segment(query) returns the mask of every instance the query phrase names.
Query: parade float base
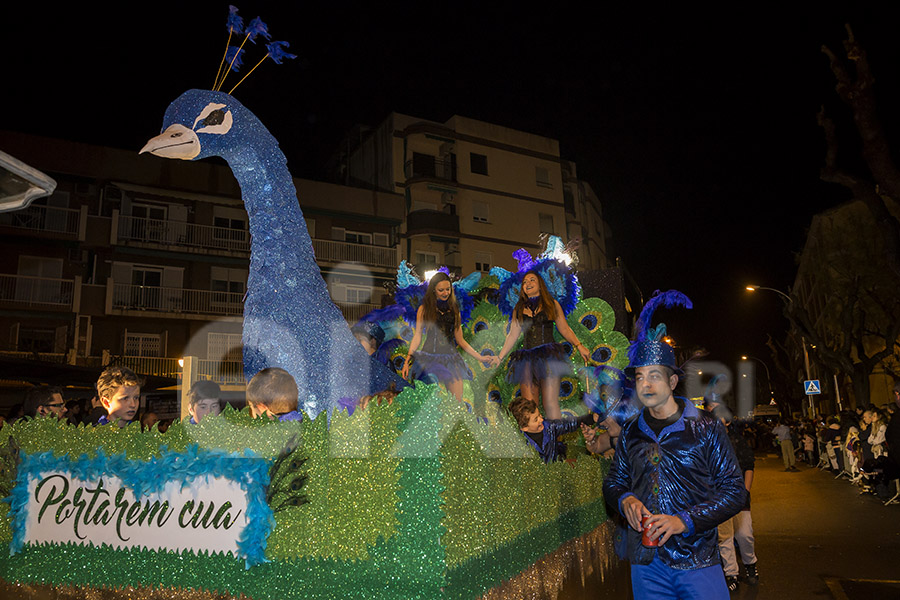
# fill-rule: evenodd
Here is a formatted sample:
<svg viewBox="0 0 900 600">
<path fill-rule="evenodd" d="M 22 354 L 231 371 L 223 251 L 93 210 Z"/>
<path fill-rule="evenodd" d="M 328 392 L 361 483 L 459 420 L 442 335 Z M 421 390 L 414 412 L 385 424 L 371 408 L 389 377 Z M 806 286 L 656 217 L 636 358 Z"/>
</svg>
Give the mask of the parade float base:
<svg viewBox="0 0 900 600">
<path fill-rule="evenodd" d="M 343 598 L 489 598 L 554 597 L 574 563 L 584 574 L 611 561 L 611 533 L 600 488 L 609 463 L 584 455 L 572 461 L 543 464 L 507 416 L 488 424 L 434 386 L 421 385 L 404 391 L 394 402 L 346 412 L 295 422 L 270 422 L 229 410 L 198 425 L 174 423 L 166 433 L 140 432 L 139 427 L 69 427 L 48 418 L 20 422 L 0 430 L 3 451 L 0 483 L 10 510 L 0 518 L 0 542 L 10 547 L 0 560 L 0 593 L 5 597 L 42 597 L 217 598 L 221 597 L 330 599 Z M 211 540 L 244 514 L 242 533 L 226 548 L 229 541 Z M 164 488 L 180 498 L 139 519 Z M 230 481 L 235 505 L 225 505 L 223 492 L 207 489 Z M 216 507 L 201 515 L 200 501 Z M 17 445 L 20 461 L 14 466 L 11 454 Z M 127 498 L 142 506 L 128 512 Z M 96 492 L 102 479 L 109 492 Z"/>
</svg>

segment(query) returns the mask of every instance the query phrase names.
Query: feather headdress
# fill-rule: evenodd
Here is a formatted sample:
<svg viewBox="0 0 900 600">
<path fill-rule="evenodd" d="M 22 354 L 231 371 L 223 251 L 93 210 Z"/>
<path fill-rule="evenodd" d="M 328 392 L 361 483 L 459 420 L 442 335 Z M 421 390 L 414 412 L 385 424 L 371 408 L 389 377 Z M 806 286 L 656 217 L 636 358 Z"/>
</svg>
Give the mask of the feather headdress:
<svg viewBox="0 0 900 600">
<path fill-rule="evenodd" d="M 546 249 L 535 258 L 525 249 L 519 249 L 512 255 L 518 261 L 518 270 L 514 273 L 499 267 L 491 268 L 490 275 L 496 277 L 500 283 L 498 306 L 505 315 L 511 315 L 519 299 L 522 281 L 527 272 L 533 271 L 541 277 L 551 296 L 559 302 L 566 316 L 573 311 L 581 296 L 581 288 L 572 266 L 578 261 L 572 249 L 562 243 L 558 236 L 547 236 L 546 241 Z"/>
<path fill-rule="evenodd" d="M 676 290 L 671 290 L 661 293 L 658 289 L 649 301 L 644 306 L 636 322 L 636 338 L 629 348 L 628 353 L 630 364 L 627 371 L 630 375 L 635 367 L 659 364 L 673 368 L 679 375 L 683 373 L 675 362 L 674 353 L 671 346 L 662 339 L 666 336 L 666 325 L 661 323 L 655 327 L 651 327 L 653 315 L 658 308 L 671 308 L 679 305 L 691 310 L 692 302 L 686 295 Z"/>
<path fill-rule="evenodd" d="M 424 298 L 428 285 L 428 281 L 419 279 L 414 269 L 405 259 L 398 267 L 397 284 L 395 295 L 396 303 L 403 307 L 405 319 L 411 324 L 415 324 L 417 311 Z M 460 321 L 463 326 L 468 322 L 475 303 L 471 293 L 476 287 L 481 277 L 481 273 L 475 272 L 460 280 L 452 282 L 454 291 L 460 311 Z M 450 276 L 449 268 L 442 266 L 437 271 Z"/>
</svg>

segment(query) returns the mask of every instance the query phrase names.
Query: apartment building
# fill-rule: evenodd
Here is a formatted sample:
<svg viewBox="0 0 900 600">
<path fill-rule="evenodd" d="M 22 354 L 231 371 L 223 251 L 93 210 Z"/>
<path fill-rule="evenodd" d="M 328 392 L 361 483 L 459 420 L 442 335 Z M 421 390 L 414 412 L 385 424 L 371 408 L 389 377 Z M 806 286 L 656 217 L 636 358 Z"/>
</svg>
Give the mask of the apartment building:
<svg viewBox="0 0 900 600">
<path fill-rule="evenodd" d="M 443 264 L 460 275 L 500 266 L 511 270 L 517 267 L 512 255 L 519 247 L 538 252 L 541 234 L 554 234 L 565 239 L 580 238 L 585 268 L 601 269 L 611 266 L 606 247 L 608 228 L 602 218 L 599 201 L 589 185 L 578 180 L 574 163 L 562 160 L 557 140 L 459 116 L 440 124 L 393 112 L 376 129 L 355 131 L 348 139 L 336 161 L 335 177 L 348 185 L 401 194 L 405 202 L 405 219 L 400 231 L 400 253 L 422 272 Z"/>
<path fill-rule="evenodd" d="M 179 360 L 185 356 L 198 357 L 197 375 L 227 383 L 243 383 L 240 339 L 250 251 L 247 215 L 230 169 L 222 163 L 172 161 L 126 151 L 0 131 L 0 148 L 56 179 L 57 191 L 25 209 L 0 215 L 0 356 L 96 367 L 116 360 L 144 374 L 175 378 L 180 371 Z M 385 283 L 394 279 L 399 257 L 399 233 L 405 215 L 404 198 L 399 194 L 298 179 L 294 180 L 321 270 L 336 302 L 350 322 L 381 304 Z M 10 379 L 14 373 L 3 373 L 0 379 Z"/>
</svg>

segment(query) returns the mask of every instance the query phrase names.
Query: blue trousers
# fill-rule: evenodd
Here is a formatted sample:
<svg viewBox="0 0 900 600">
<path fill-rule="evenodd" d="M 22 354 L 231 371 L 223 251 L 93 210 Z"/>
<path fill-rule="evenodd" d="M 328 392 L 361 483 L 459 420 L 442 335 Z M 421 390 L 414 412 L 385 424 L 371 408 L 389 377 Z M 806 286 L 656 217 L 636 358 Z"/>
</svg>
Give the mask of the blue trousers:
<svg viewBox="0 0 900 600">
<path fill-rule="evenodd" d="M 666 566 L 657 555 L 649 565 L 631 565 L 632 586 L 635 600 L 729 600 L 729 594 L 722 567 L 718 565 L 692 570 L 679 570 Z"/>
</svg>

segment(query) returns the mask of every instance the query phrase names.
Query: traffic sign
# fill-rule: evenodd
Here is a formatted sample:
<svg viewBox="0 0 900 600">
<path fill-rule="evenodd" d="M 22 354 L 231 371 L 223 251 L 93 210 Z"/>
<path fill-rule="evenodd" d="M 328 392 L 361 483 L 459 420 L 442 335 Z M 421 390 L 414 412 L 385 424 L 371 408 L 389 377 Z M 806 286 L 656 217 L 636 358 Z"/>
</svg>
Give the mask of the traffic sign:
<svg viewBox="0 0 900 600">
<path fill-rule="evenodd" d="M 810 395 L 821 394 L 821 388 L 819 380 L 805 380 L 804 383 L 805 394 Z"/>
</svg>

